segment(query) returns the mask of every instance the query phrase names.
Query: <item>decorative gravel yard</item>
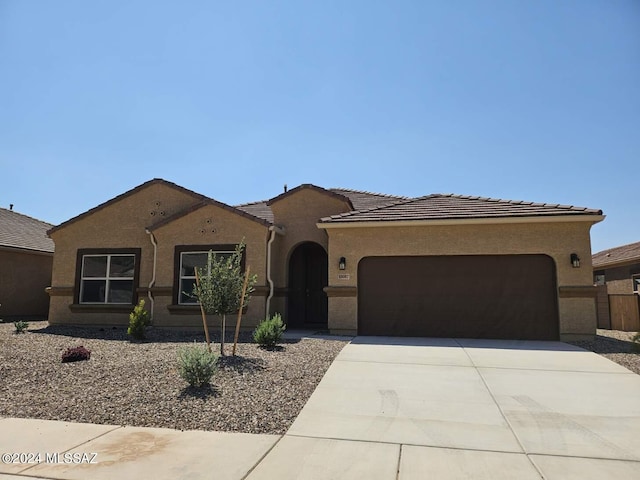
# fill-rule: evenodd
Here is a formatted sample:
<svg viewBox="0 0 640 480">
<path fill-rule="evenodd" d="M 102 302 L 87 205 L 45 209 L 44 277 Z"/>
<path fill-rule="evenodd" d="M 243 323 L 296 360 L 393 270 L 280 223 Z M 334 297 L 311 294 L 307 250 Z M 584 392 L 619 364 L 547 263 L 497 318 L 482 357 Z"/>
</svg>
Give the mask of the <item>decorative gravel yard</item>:
<svg viewBox="0 0 640 480">
<path fill-rule="evenodd" d="M 193 389 L 178 375 L 176 356 L 179 348 L 197 342 L 204 345 L 204 333 L 150 330 L 145 342 L 131 342 L 124 327 L 102 329 L 50 326 L 45 322 L 32 322 L 26 334 L 15 334 L 13 323 L 0 324 L 0 416 L 6 416 L 104 424 L 259 433 L 282 434 L 289 428 L 334 359 L 347 342 L 342 339 L 314 339 L 286 340 L 274 351 L 260 349 L 247 333 L 242 334 L 236 357 L 228 356 L 221 359 L 210 388 Z M 571 343 L 602 355 L 640 375 L 640 353 L 634 351 L 630 332 L 599 330 L 595 341 Z M 61 355 L 69 348 L 82 345 L 92 352 L 89 361 L 61 363 Z M 213 334 L 214 351 L 219 350 L 218 337 Z M 231 338 L 227 338 L 227 354 L 231 353 Z"/>
<path fill-rule="evenodd" d="M 347 342 L 340 339 L 319 339 L 285 340 L 277 350 L 263 350 L 253 343 L 249 333 L 242 334 L 236 357 L 228 356 L 220 359 L 218 371 L 213 379 L 211 388 L 192 389 L 178 374 L 176 356 L 179 348 L 197 342 L 204 345 L 204 334 L 200 332 L 178 332 L 152 329 L 143 343 L 130 342 L 124 327 L 102 329 L 50 326 L 45 322 L 32 322 L 26 334 L 15 334 L 13 323 L 0 324 L 0 416 L 6 416 L 104 424 L 259 433 L 282 434 L 288 429 L 310 396 L 335 357 Z M 89 360 L 62 364 L 61 355 L 69 348 L 82 345 L 92 352 Z M 227 355 L 231 354 L 232 338 L 227 337 Z M 218 342 L 220 338 L 213 334 L 212 341 Z M 217 342 L 213 351 L 220 351 Z"/>
</svg>

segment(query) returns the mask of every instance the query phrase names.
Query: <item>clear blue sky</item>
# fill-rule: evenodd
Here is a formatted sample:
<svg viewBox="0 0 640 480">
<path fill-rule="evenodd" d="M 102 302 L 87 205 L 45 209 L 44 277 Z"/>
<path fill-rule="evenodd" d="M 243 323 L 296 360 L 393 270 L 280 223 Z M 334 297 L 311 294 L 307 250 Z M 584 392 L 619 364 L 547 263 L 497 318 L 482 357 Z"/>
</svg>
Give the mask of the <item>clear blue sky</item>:
<svg viewBox="0 0 640 480">
<path fill-rule="evenodd" d="M 636 0 L 318 1 L 56 1 L 0 0 L 0 205 L 57 224 L 157 176 L 232 205 L 279 195 L 285 183 L 292 187 L 304 183 L 416 196 L 432 193 L 454 193 L 585 206 L 604 210 L 607 219 L 592 229 L 593 251 L 640 240 L 639 162 L 640 158 L 640 2 Z"/>
</svg>

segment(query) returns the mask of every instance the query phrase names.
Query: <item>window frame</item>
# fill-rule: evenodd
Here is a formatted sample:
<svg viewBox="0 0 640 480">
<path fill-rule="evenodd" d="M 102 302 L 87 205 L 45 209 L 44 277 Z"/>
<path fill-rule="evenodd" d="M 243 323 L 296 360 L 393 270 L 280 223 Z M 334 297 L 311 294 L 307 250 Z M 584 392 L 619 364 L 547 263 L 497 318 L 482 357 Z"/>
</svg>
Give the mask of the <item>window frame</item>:
<svg viewBox="0 0 640 480">
<path fill-rule="evenodd" d="M 197 253 L 206 254 L 210 251 L 217 253 L 233 253 L 239 244 L 214 244 L 212 245 L 181 245 L 175 246 L 174 261 L 174 273 L 172 302 L 174 306 L 199 308 L 200 302 L 181 302 L 182 293 L 181 288 L 182 280 L 186 278 L 194 280 L 195 276 L 182 276 L 182 254 Z M 246 245 L 242 255 L 241 264 L 242 271 L 245 271 Z"/>
<path fill-rule="evenodd" d="M 74 304 L 86 307 L 97 307 L 119 309 L 117 308 L 128 307 L 136 305 L 138 301 L 138 291 L 141 252 L 141 248 L 88 248 L 86 249 L 78 249 L 77 253 L 76 268 L 76 279 L 74 291 Z M 132 297 L 130 303 L 116 303 L 108 302 L 108 287 L 110 279 L 115 280 L 119 279 L 132 281 Z M 105 294 L 105 302 L 82 302 L 83 281 L 88 279 L 105 280 L 107 292 Z M 118 256 L 130 255 L 134 257 L 134 272 L 133 277 L 109 277 L 109 271 L 110 261 L 112 256 Z M 91 256 L 96 257 L 103 256 L 107 256 L 107 277 L 83 277 L 84 258 Z"/>
<path fill-rule="evenodd" d="M 594 271 L 594 285 L 599 286 L 606 285 L 606 275 L 604 270 Z"/>
</svg>

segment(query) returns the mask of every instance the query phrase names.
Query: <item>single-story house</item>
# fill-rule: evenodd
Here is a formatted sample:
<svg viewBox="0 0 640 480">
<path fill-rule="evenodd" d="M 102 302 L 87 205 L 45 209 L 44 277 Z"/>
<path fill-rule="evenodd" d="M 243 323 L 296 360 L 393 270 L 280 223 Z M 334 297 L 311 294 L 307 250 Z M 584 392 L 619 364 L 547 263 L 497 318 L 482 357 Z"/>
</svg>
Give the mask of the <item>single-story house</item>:
<svg viewBox="0 0 640 480">
<path fill-rule="evenodd" d="M 640 289 L 640 242 L 633 243 L 609 249 L 594 254 L 592 258 L 594 281 L 599 290 L 598 301 L 598 327 L 603 328 L 609 328 L 618 330 L 635 331 L 640 330 L 640 301 L 638 297 Z"/>
<path fill-rule="evenodd" d="M 268 314 L 280 312 L 290 328 L 314 327 L 347 334 L 530 339 L 569 339 L 593 337 L 596 326 L 595 297 L 591 268 L 590 227 L 603 219 L 602 211 L 577 207 L 444 194 L 410 198 L 343 189 L 327 189 L 305 183 L 265 201 L 230 206 L 162 179 L 151 180 L 49 230 L 49 234 L 56 244 L 49 321 L 53 324 L 127 324 L 129 312 L 139 298 L 146 298 L 156 327 L 195 327 L 201 324 L 199 308 L 187 294 L 194 281 L 194 266 L 203 265 L 208 251 L 229 252 L 242 240 L 246 245 L 244 261 L 259 278 L 242 325 L 252 327 Z"/>
<path fill-rule="evenodd" d="M 46 318 L 49 308 L 49 297 L 45 291 L 51 282 L 54 246 L 54 242 L 47 236 L 47 232 L 53 225 L 13 211 L 13 205 L 8 209 L 0 208 L 0 319 L 6 320 Z"/>
<path fill-rule="evenodd" d="M 607 285 L 611 293 L 631 294 L 640 290 L 640 242 L 629 244 L 605 250 L 594 254 L 592 258 L 594 281 L 597 285 Z"/>
</svg>

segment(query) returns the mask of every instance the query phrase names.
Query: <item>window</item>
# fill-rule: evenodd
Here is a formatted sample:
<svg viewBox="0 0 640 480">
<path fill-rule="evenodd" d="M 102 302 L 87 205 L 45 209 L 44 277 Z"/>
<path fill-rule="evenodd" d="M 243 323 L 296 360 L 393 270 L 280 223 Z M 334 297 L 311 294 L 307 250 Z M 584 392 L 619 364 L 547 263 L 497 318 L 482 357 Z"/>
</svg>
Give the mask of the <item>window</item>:
<svg viewBox="0 0 640 480">
<path fill-rule="evenodd" d="M 205 251 L 187 251 L 179 252 L 180 257 L 179 274 L 178 304 L 198 304 L 197 300 L 190 295 L 196 282 L 195 272 L 195 268 L 205 269 L 207 267 L 209 250 Z M 215 250 L 214 253 L 218 256 L 230 257 L 234 252 L 233 248 L 229 250 Z"/>
<path fill-rule="evenodd" d="M 81 259 L 81 266 L 79 292 L 79 303 L 84 304 L 134 304 L 134 281 L 136 270 L 136 255 L 132 253 L 99 253 L 83 254 L 79 252 Z"/>
<path fill-rule="evenodd" d="M 640 292 L 640 274 L 634 274 L 636 275 L 632 275 L 633 287 L 633 291 L 636 292 Z"/>
<path fill-rule="evenodd" d="M 594 276 L 594 281 L 595 285 L 600 286 L 605 285 L 605 274 L 596 272 Z"/>
</svg>

